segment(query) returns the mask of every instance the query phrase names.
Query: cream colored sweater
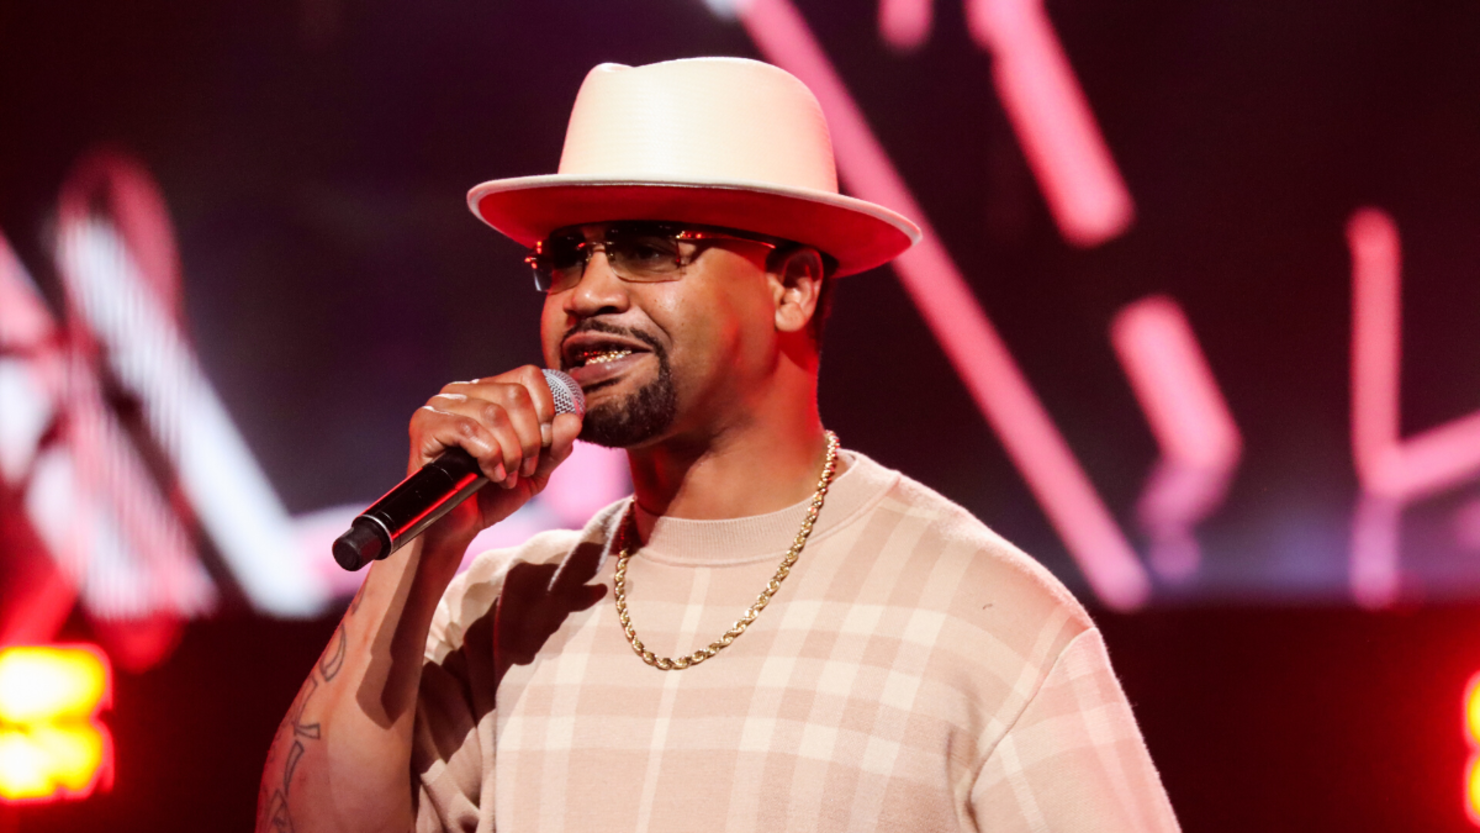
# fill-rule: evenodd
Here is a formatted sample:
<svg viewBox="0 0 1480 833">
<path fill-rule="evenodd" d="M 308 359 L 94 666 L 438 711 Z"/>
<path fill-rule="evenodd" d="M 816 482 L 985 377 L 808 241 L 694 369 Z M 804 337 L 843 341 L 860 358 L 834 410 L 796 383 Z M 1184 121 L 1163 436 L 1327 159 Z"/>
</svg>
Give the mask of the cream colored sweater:
<svg viewBox="0 0 1480 833">
<path fill-rule="evenodd" d="M 1172 831 L 1178 826 L 1098 633 L 1083 610 L 1047 571 L 944 497 L 861 455 L 847 452 L 850 465 L 834 484 L 810 541 L 774 601 L 733 645 L 701 666 L 666 673 L 641 663 L 622 634 L 611 593 L 611 539 L 627 501 L 605 509 L 582 531 L 543 533 L 518 548 L 484 554 L 447 590 L 429 635 L 411 775 L 418 799 L 418 830 L 539 831 Z M 683 655 L 718 638 L 755 599 L 797 532 L 806 504 L 767 515 L 719 522 L 659 518 L 628 570 L 629 609 L 640 638 L 659 655 Z"/>
</svg>

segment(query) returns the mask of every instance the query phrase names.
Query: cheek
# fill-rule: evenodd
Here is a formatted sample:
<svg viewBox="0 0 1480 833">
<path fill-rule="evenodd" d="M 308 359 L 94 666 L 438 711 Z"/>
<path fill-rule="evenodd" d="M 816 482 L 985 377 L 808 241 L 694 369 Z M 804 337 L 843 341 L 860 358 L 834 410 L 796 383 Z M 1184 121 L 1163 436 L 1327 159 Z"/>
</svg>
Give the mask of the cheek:
<svg viewBox="0 0 1480 833">
<path fill-rule="evenodd" d="M 669 342 L 670 355 L 675 363 L 695 363 L 706 364 L 716 359 L 716 354 L 724 351 L 723 345 L 735 338 L 734 328 L 716 298 L 674 294 L 649 303 L 646 310 L 651 321 L 665 333 Z"/>
<path fill-rule="evenodd" d="M 722 375 L 738 371 L 745 373 L 764 363 L 759 358 L 767 352 L 770 336 L 774 329 L 768 307 L 754 304 L 751 298 L 733 295 L 714 298 L 706 308 L 684 316 L 685 337 L 674 341 L 685 346 L 688 359 Z"/>
<path fill-rule="evenodd" d="M 560 368 L 560 343 L 565 331 L 564 325 L 565 315 L 559 304 L 548 297 L 542 311 L 540 331 L 540 337 L 543 356 L 547 367 Z"/>
<path fill-rule="evenodd" d="M 765 353 L 774 335 L 774 312 L 763 276 L 731 253 L 716 251 L 712 255 L 732 255 L 737 261 L 732 264 L 717 256 L 710 270 L 679 282 L 650 284 L 645 287 L 639 304 L 645 317 L 666 336 L 673 365 L 701 375 L 749 366 L 751 357 Z"/>
</svg>

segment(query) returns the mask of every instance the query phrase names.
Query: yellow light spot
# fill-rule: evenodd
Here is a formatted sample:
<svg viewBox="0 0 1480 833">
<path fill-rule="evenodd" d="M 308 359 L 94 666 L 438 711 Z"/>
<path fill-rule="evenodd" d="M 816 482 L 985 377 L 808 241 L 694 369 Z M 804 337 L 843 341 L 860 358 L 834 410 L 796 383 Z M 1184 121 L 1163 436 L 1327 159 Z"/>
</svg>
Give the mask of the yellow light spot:
<svg viewBox="0 0 1480 833">
<path fill-rule="evenodd" d="M 100 708 L 107 688 L 106 663 L 96 649 L 50 646 L 12 647 L 0 653 L 0 723 L 27 724 L 89 718 Z"/>
<path fill-rule="evenodd" d="M 88 794 L 111 769 L 111 746 L 106 729 L 96 721 L 97 712 L 108 703 L 111 678 L 105 657 L 93 646 L 14 647 L 0 652 L 0 801 L 48 800 L 60 797 L 80 797 Z"/>
<path fill-rule="evenodd" d="M 36 727 L 31 734 L 31 740 L 45 754 L 52 779 L 64 788 L 75 792 L 85 789 L 101 764 L 104 752 L 104 740 L 98 728 L 86 723 L 74 725 L 45 725 Z"/>
<path fill-rule="evenodd" d="M 1466 735 L 1468 741 L 1474 746 L 1480 746 L 1480 673 L 1475 673 L 1468 681 L 1465 689 L 1464 702 L 1464 711 Z"/>
<path fill-rule="evenodd" d="M 10 800 L 38 798 L 50 795 L 54 788 L 47 769 L 45 752 L 33 744 L 25 733 L 15 730 L 0 730 L 0 797 Z"/>
</svg>

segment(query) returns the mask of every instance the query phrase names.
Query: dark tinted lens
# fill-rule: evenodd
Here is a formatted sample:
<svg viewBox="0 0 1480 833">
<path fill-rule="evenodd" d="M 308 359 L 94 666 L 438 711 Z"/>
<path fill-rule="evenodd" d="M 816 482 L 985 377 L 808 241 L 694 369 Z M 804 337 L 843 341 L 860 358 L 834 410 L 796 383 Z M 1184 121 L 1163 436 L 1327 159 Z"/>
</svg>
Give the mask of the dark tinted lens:
<svg viewBox="0 0 1480 833">
<path fill-rule="evenodd" d="M 609 229 L 606 238 L 607 254 L 617 271 L 630 279 L 661 277 L 678 271 L 681 264 L 679 244 L 674 238 L 674 232 L 663 227 L 645 224 L 614 226 Z"/>
<path fill-rule="evenodd" d="M 582 237 L 564 236 L 549 239 L 542 244 L 542 253 L 551 269 L 561 272 L 568 272 L 584 265 L 585 257 L 583 250 L 585 241 Z"/>
<path fill-rule="evenodd" d="M 550 272 L 546 266 L 542 264 L 542 259 L 537 255 L 531 255 L 525 258 L 527 264 L 531 266 L 533 272 L 535 285 L 536 289 L 541 292 L 548 292 L 552 284 Z"/>
<path fill-rule="evenodd" d="M 584 239 L 579 237 L 563 236 L 542 241 L 525 259 L 534 271 L 536 289 L 546 292 L 560 289 L 565 283 L 582 272 L 585 260 Z"/>
</svg>

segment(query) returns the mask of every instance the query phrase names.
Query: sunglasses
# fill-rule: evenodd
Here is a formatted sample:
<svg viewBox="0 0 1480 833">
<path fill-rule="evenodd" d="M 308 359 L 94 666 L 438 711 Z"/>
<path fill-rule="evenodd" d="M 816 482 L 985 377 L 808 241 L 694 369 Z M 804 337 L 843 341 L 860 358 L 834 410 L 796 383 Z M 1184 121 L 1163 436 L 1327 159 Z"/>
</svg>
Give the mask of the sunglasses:
<svg viewBox="0 0 1480 833">
<path fill-rule="evenodd" d="M 608 224 L 601 239 L 591 242 L 575 227 L 559 230 L 530 250 L 524 261 L 533 269 L 536 289 L 546 293 L 562 292 L 578 284 L 593 253 L 598 249 L 602 250 L 611 269 L 620 279 L 631 282 L 658 282 L 679 280 L 705 245 L 719 241 L 738 241 L 757 244 L 776 250 L 783 242 L 775 238 L 704 226 L 685 226 L 666 222 L 627 221 Z"/>
</svg>

